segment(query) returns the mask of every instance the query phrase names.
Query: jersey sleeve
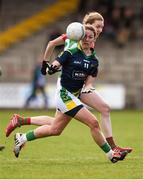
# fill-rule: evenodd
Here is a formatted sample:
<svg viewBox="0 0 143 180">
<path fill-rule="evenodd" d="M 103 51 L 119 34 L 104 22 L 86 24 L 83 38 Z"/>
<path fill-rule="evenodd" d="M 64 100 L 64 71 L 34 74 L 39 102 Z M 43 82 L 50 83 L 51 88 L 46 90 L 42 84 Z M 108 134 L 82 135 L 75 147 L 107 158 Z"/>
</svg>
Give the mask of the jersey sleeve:
<svg viewBox="0 0 143 180">
<path fill-rule="evenodd" d="M 70 58 L 71 60 L 71 56 L 72 56 L 70 52 L 68 51 L 64 51 L 55 59 L 62 65 L 68 61 Z"/>
<path fill-rule="evenodd" d="M 65 42 L 67 38 L 67 35 L 66 34 L 62 34 L 61 37 Z"/>
<path fill-rule="evenodd" d="M 97 63 L 92 64 L 91 69 L 89 73 L 89 75 L 94 76 L 92 77 L 96 77 L 98 73 L 98 61 L 95 62 Z"/>
</svg>

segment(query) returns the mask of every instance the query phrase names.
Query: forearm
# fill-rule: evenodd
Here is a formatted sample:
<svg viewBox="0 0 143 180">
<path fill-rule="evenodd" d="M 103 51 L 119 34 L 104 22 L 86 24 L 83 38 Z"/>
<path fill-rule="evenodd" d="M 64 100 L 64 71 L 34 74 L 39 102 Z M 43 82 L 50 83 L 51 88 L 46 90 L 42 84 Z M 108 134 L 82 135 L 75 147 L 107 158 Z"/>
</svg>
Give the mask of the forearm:
<svg viewBox="0 0 143 180">
<path fill-rule="evenodd" d="M 48 61 L 46 60 L 50 61 L 50 57 L 51 57 L 56 46 L 53 42 L 54 41 L 49 41 L 49 42 L 44 53 L 43 59 L 46 61 Z"/>
<path fill-rule="evenodd" d="M 44 54 L 43 59 L 41 70 L 41 73 L 44 75 L 46 75 L 48 66 L 50 66 L 48 64 L 50 60 L 54 50 L 56 46 L 64 44 L 64 39 L 63 41 L 62 36 L 59 37 L 54 40 L 50 41 L 49 42 L 47 46 Z"/>
<path fill-rule="evenodd" d="M 94 82 L 95 84 L 96 77 L 88 76 L 84 84 L 84 87 L 89 87 L 89 88 L 94 86 Z"/>
<path fill-rule="evenodd" d="M 52 57 L 53 52 L 56 47 L 57 46 L 65 44 L 64 43 L 64 41 L 61 36 L 55 39 L 56 40 L 49 41 L 49 42 L 44 53 L 44 57 L 43 58 L 46 62 L 46 60 L 50 61 L 51 55 Z"/>
</svg>

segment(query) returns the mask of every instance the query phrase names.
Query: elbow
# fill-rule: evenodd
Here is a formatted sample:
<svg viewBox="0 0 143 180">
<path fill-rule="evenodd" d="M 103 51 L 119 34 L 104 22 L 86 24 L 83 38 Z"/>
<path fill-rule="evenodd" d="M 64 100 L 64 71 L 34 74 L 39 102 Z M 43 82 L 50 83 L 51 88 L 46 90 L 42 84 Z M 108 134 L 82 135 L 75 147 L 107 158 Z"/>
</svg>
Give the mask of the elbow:
<svg viewBox="0 0 143 180">
<path fill-rule="evenodd" d="M 50 40 L 52 41 L 49 41 L 48 46 L 52 48 L 55 48 L 56 46 L 56 42 L 55 44 L 54 40 Z"/>
</svg>

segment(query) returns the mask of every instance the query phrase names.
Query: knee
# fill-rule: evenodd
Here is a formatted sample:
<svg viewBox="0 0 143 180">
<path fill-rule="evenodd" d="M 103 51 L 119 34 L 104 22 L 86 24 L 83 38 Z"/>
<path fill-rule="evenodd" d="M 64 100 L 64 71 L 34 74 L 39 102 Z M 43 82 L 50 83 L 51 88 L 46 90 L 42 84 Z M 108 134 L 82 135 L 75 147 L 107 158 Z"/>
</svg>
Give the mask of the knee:
<svg viewBox="0 0 143 180">
<path fill-rule="evenodd" d="M 61 135 L 62 132 L 63 131 L 57 128 L 52 128 L 51 131 L 51 135 L 53 136 L 57 136 Z"/>
<path fill-rule="evenodd" d="M 91 124 L 90 128 L 93 130 L 94 129 L 100 129 L 100 127 L 98 121 L 94 119 Z"/>
<path fill-rule="evenodd" d="M 101 114 L 102 113 L 104 115 L 109 115 L 110 113 L 110 106 L 109 105 L 105 103 L 102 108 Z"/>
</svg>

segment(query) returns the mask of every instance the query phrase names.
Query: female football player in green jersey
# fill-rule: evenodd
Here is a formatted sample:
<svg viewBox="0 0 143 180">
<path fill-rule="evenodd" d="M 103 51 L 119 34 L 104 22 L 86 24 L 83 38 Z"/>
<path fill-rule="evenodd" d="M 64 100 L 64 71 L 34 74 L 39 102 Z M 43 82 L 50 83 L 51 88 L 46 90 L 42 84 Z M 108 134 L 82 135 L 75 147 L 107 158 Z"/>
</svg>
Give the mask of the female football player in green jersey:
<svg viewBox="0 0 143 180">
<path fill-rule="evenodd" d="M 110 116 L 110 107 L 94 88 L 93 89 L 92 85 L 96 78 L 94 77 L 89 76 L 86 81 L 83 89 L 80 95 L 80 100 L 87 105 L 95 109 L 101 113 L 101 127 L 108 143 L 109 143 L 112 148 L 121 151 L 127 150 L 128 152 L 132 152 L 132 148 L 121 148 L 117 146 L 113 138 L 112 132 L 112 128 Z M 8 137 L 10 133 L 18 126 L 26 124 L 42 125 L 45 124 L 52 124 L 54 118 L 46 116 L 43 116 L 40 121 L 36 117 L 28 118 L 22 118 L 26 120 L 24 120 L 19 123 L 19 119 L 23 119 L 17 115 L 14 115 L 6 130 L 6 134 Z M 95 40 L 95 42 L 91 43 L 90 47 L 94 48 L 97 37 L 98 38 L 102 31 L 104 26 L 104 19 L 101 14 L 100 14 L 96 12 L 92 12 L 87 14 L 86 14 L 83 20 L 83 24 L 89 24 L 93 25 L 96 30 L 97 34 Z M 65 49 L 66 49 L 72 45 L 72 47 L 74 42 L 76 48 L 77 44 L 77 43 L 67 39 L 66 34 L 64 34 L 59 37 L 49 42 L 45 51 L 43 64 L 44 63 L 45 65 L 47 58 L 49 61 L 49 58 L 53 52 L 54 48 L 57 46 L 65 43 Z M 46 71 L 44 69 L 43 74 L 46 74 Z"/>
<path fill-rule="evenodd" d="M 65 51 L 53 61 L 51 66 L 49 66 L 49 74 L 53 74 L 58 67 L 62 67 L 61 76 L 60 81 L 57 86 L 57 95 L 56 99 L 57 103 L 55 119 L 51 125 L 43 125 L 29 132 L 23 134 L 19 133 L 16 133 L 15 138 L 15 143 L 14 152 L 16 157 L 18 157 L 23 145 L 28 141 L 31 141 L 40 138 L 51 136 L 56 136 L 61 134 L 64 129 L 73 117 L 77 120 L 86 125 L 90 128 L 91 134 L 95 142 L 106 154 L 109 160 L 110 160 L 114 163 L 125 158 L 127 151 L 122 152 L 117 152 L 112 150 L 110 146 L 106 141 L 100 129 L 98 121 L 94 115 L 82 104 L 79 98 L 80 92 L 84 84 L 84 82 L 88 76 L 96 77 L 98 72 L 98 60 L 96 56 L 93 48 L 91 48 L 91 43 L 95 42 L 96 32 L 92 25 L 85 26 L 85 37 L 79 42 L 77 47 L 73 48 L 69 48 Z M 40 121 L 40 117 L 39 118 Z"/>
</svg>

